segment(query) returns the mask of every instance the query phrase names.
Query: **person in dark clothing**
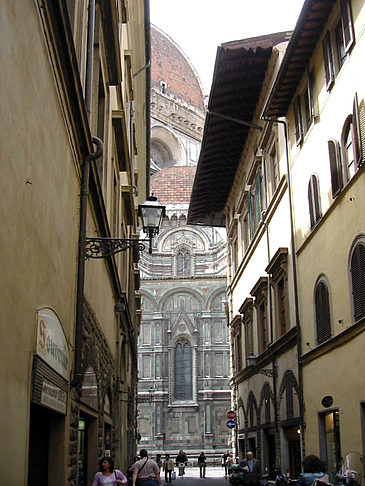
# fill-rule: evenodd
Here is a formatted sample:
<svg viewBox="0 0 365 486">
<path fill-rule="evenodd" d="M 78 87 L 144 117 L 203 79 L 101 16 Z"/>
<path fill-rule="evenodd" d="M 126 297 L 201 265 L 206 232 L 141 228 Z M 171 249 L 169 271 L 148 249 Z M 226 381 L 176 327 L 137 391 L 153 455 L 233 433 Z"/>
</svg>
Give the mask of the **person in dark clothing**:
<svg viewBox="0 0 365 486">
<path fill-rule="evenodd" d="M 183 477 L 185 473 L 185 467 L 187 463 L 188 460 L 186 455 L 183 450 L 180 450 L 178 455 L 177 456 L 175 461 L 177 466 L 179 470 L 179 476 Z"/>
</svg>

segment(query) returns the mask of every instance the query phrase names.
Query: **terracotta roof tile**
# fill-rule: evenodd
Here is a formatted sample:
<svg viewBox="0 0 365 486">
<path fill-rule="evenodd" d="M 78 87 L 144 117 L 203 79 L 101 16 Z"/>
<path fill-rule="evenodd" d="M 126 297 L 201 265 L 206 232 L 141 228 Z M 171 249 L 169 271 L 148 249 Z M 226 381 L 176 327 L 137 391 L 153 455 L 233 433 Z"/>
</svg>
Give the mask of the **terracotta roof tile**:
<svg viewBox="0 0 365 486">
<path fill-rule="evenodd" d="M 186 166 L 175 166 L 166 168 L 156 173 L 152 176 L 150 185 L 151 191 L 162 204 L 180 204 L 189 203 L 196 170 L 196 167 Z"/>
</svg>

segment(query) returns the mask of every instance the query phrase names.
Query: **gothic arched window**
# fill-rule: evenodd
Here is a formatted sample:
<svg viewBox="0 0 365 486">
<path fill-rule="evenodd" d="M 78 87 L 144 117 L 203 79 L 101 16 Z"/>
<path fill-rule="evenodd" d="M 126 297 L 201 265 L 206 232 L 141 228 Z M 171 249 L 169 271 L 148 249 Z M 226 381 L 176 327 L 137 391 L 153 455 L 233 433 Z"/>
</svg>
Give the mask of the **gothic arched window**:
<svg viewBox="0 0 365 486">
<path fill-rule="evenodd" d="M 191 275 L 191 258 L 189 253 L 187 249 L 183 248 L 177 252 L 176 257 L 176 262 L 177 276 L 181 276 L 185 277 Z"/>
<path fill-rule="evenodd" d="M 189 345 L 186 341 L 181 341 L 176 345 L 175 352 L 175 398 L 178 400 L 192 400 L 192 374 L 191 353 L 191 349 Z"/>
</svg>

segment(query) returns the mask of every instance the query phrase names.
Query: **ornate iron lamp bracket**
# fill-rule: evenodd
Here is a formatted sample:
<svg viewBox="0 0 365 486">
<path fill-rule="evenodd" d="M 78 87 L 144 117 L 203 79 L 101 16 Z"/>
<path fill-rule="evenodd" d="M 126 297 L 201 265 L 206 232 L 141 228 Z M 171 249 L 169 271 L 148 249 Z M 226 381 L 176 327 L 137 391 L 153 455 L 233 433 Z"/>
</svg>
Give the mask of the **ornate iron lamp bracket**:
<svg viewBox="0 0 365 486">
<path fill-rule="evenodd" d="M 137 248 L 142 252 L 145 248 L 143 241 L 150 241 L 148 240 L 133 239 L 123 238 L 114 238 L 100 237 L 90 238 L 86 237 L 85 256 L 86 259 L 99 259 L 108 257 L 130 248 Z"/>
</svg>

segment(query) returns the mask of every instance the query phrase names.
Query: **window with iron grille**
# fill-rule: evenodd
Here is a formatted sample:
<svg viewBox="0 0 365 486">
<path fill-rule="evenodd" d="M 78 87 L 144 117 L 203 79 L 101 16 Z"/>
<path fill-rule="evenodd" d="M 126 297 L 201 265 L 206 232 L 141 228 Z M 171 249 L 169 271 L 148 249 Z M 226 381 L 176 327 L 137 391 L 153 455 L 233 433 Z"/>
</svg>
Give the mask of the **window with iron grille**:
<svg viewBox="0 0 365 486">
<path fill-rule="evenodd" d="M 350 270 L 351 272 L 352 290 L 353 306 L 354 316 L 355 322 L 364 317 L 365 317 L 365 245 L 363 242 L 359 242 L 355 247 L 352 254 L 351 259 L 351 266 Z"/>
<path fill-rule="evenodd" d="M 323 342 L 327 340 L 331 337 L 331 323 L 330 306 L 329 293 L 327 285 L 324 280 L 320 280 L 317 284 L 315 291 L 315 306 L 316 332 L 317 344 L 321 344 Z"/>
</svg>

